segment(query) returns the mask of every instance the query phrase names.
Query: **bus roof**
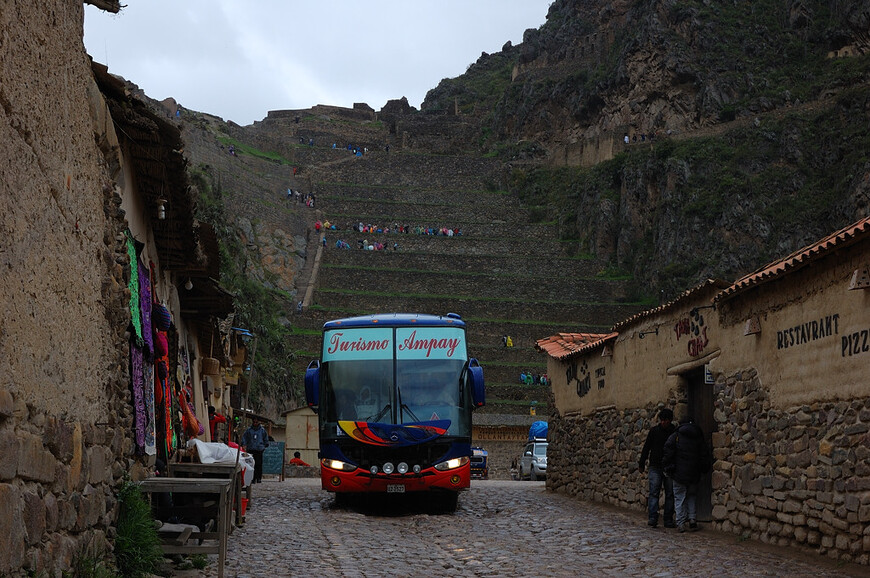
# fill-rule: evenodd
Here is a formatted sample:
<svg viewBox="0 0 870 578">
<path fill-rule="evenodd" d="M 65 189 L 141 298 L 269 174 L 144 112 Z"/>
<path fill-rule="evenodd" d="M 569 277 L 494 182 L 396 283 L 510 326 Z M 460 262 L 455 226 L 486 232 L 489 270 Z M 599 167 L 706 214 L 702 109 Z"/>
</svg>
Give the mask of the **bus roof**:
<svg viewBox="0 0 870 578">
<path fill-rule="evenodd" d="M 451 313 L 441 316 L 426 314 L 398 313 L 378 314 L 332 320 L 324 323 L 323 330 L 340 328 L 360 328 L 378 326 L 387 326 L 391 327 L 416 325 L 427 326 L 442 326 L 465 327 L 465 323 L 458 314 Z"/>
</svg>

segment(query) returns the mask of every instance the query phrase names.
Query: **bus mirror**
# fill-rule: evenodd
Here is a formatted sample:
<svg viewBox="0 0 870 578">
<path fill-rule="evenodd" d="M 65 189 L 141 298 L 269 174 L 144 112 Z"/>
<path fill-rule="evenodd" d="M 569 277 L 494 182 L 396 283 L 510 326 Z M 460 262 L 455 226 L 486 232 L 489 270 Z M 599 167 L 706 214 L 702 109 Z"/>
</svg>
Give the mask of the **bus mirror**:
<svg viewBox="0 0 870 578">
<path fill-rule="evenodd" d="M 476 358 L 470 358 L 468 365 L 468 379 L 471 390 L 471 396 L 474 407 L 481 407 L 485 405 L 485 389 L 484 384 L 483 369 Z"/>
<path fill-rule="evenodd" d="M 315 407 L 319 405 L 320 370 L 320 360 L 315 360 L 310 362 L 306 370 L 304 382 L 306 400 L 308 407 Z"/>
</svg>

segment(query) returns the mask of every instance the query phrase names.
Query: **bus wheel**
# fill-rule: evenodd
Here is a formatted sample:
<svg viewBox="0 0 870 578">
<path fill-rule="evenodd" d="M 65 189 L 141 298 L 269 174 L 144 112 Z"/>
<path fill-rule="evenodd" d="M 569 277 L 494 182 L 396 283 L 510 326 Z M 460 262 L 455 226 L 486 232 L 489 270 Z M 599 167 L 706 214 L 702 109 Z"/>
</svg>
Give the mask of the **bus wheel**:
<svg viewBox="0 0 870 578">
<path fill-rule="evenodd" d="M 448 513 L 453 513 L 457 510 L 458 506 L 458 500 L 459 496 L 458 492 L 446 492 L 442 498 L 442 504 L 441 504 L 443 512 Z"/>
<path fill-rule="evenodd" d="M 535 471 L 534 468 L 530 471 L 530 481 L 537 481 L 537 476 Z"/>
</svg>

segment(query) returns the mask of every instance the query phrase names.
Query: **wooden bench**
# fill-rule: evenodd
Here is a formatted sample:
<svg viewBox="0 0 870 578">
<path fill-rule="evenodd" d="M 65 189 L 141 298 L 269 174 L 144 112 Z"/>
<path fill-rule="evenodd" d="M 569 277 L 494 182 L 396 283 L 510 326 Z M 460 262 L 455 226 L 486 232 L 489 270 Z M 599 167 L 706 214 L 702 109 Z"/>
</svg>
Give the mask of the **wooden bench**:
<svg viewBox="0 0 870 578">
<path fill-rule="evenodd" d="M 194 531 L 189 527 L 177 532 L 162 535 L 163 541 L 161 548 L 164 554 L 218 554 L 218 577 L 222 578 L 226 559 L 227 539 L 231 522 L 232 493 L 235 479 L 207 478 L 152 477 L 139 482 L 140 491 L 153 499 L 154 494 L 169 493 L 176 495 L 183 494 L 216 500 L 217 509 L 216 524 L 214 531 L 207 527 L 205 531 Z M 203 541 L 216 541 L 218 545 L 199 543 Z"/>
<path fill-rule="evenodd" d="M 168 473 L 170 477 L 183 478 L 210 478 L 233 479 L 235 483 L 232 491 L 233 501 L 230 507 L 235 509 L 235 525 L 240 526 L 244 523 L 241 504 L 243 480 L 241 467 L 237 464 L 219 463 L 206 464 L 195 462 L 176 462 L 168 464 Z M 232 533 L 234 526 L 230 525 L 229 532 Z"/>
</svg>

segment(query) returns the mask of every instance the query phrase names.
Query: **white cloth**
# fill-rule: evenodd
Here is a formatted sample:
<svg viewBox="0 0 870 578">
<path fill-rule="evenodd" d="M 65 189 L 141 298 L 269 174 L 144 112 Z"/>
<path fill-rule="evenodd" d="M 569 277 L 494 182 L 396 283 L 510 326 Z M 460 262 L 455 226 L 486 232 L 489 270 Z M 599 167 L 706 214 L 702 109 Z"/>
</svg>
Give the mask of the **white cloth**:
<svg viewBox="0 0 870 578">
<path fill-rule="evenodd" d="M 252 455 L 235 448 L 231 448 L 227 444 L 214 442 L 204 442 L 198 439 L 193 439 L 188 442 L 188 448 L 195 445 L 200 462 L 204 464 L 218 463 L 221 464 L 235 464 L 237 459 L 237 453 L 241 452 L 238 458 L 238 464 L 242 468 L 243 478 L 243 485 L 248 486 L 252 482 L 254 471 L 255 461 Z"/>
</svg>

